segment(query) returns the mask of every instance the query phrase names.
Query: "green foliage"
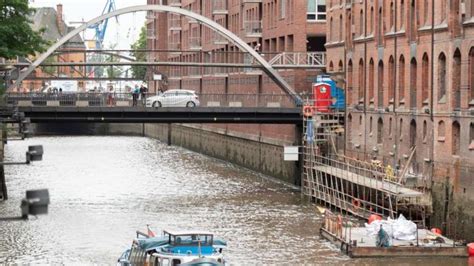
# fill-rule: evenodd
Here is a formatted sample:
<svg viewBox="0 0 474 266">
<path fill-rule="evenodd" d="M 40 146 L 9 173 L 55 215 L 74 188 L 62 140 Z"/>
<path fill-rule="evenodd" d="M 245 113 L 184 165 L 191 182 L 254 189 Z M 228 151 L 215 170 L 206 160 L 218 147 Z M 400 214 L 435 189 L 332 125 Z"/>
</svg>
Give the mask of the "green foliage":
<svg viewBox="0 0 474 266">
<path fill-rule="evenodd" d="M 57 67 L 51 66 L 42 66 L 42 71 L 48 74 L 53 75 L 57 74 Z M 46 63 L 56 63 L 57 61 L 57 60 L 56 56 L 50 56 L 43 62 Z"/>
<path fill-rule="evenodd" d="M 21 56 L 25 57 L 29 55 L 34 55 L 35 53 L 44 51 L 47 43 L 41 36 L 41 32 L 37 32 L 33 31 L 29 23 L 28 16 L 35 10 L 28 7 L 28 0 L 0 0 L 0 57 L 8 59 L 13 59 L 17 56 Z"/>
<path fill-rule="evenodd" d="M 119 77 L 122 73 L 122 67 L 118 66 L 108 66 L 106 69 L 107 77 L 111 79 L 113 79 Z M 120 61 L 118 57 L 111 55 L 107 55 L 105 58 L 105 62 L 109 62 L 111 63 Z M 110 50 L 114 50 L 115 49 L 117 45 L 116 44 L 112 44 L 108 49 Z"/>
<path fill-rule="evenodd" d="M 147 61 L 147 56 L 145 52 L 139 51 L 140 50 L 146 49 L 147 42 L 147 37 L 146 26 L 143 26 L 141 29 L 138 40 L 134 43 L 131 45 L 131 49 L 134 50 L 131 54 L 135 57 L 137 61 L 143 62 Z M 146 66 L 133 66 L 131 67 L 133 74 L 132 73 L 133 77 L 134 78 L 138 80 L 143 80 L 145 79 L 146 71 L 147 70 Z"/>
</svg>

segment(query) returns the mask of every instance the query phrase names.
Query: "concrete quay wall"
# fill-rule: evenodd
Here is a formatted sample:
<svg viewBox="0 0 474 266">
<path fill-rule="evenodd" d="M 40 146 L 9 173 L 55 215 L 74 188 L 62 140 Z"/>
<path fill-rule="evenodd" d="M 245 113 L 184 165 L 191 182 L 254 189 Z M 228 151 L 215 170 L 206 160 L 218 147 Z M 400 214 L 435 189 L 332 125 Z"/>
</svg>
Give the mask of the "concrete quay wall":
<svg viewBox="0 0 474 266">
<path fill-rule="evenodd" d="M 291 140 L 284 141 L 261 137 L 255 134 L 246 134 L 235 131 L 230 131 L 224 127 L 184 124 L 131 124 L 97 123 L 79 124 L 47 123 L 43 124 L 32 124 L 32 131 L 36 135 L 111 135 L 144 136 L 154 138 L 169 144 L 178 146 L 219 159 L 265 174 L 294 185 L 300 185 L 300 174 L 297 162 L 283 162 L 283 151 L 285 145 L 292 145 Z M 263 132 L 269 129 L 263 128 Z"/>
<path fill-rule="evenodd" d="M 199 126 L 171 124 L 145 124 L 145 136 L 155 138 L 173 145 L 184 147 L 193 151 L 230 162 L 244 167 L 276 178 L 288 183 L 300 186 L 300 174 L 297 162 L 285 162 L 283 159 L 283 152 L 285 143 L 267 139 L 263 139 L 238 133 L 229 133 L 222 129 L 213 128 L 209 129 Z"/>
</svg>

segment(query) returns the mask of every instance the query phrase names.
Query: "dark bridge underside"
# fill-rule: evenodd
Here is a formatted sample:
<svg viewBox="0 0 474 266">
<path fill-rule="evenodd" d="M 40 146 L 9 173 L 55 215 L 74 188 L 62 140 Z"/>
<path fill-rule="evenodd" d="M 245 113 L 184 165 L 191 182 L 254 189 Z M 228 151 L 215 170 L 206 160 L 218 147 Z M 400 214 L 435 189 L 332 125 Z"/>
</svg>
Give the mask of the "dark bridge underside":
<svg viewBox="0 0 474 266">
<path fill-rule="evenodd" d="M 226 123 L 271 124 L 302 124 L 301 108 L 224 108 L 220 107 L 216 108 L 203 107 L 191 108 L 181 108 L 177 107 L 156 109 L 139 107 L 35 107 L 18 107 L 18 111 L 25 113 L 25 117 L 30 118 L 32 123 L 55 123 L 59 122 L 70 123 Z"/>
</svg>

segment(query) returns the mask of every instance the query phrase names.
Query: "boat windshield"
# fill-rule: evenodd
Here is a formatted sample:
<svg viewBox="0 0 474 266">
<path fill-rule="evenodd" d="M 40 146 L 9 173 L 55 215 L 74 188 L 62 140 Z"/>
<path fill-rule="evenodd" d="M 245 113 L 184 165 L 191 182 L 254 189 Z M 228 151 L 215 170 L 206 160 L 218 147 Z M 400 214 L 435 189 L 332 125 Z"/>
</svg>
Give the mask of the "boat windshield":
<svg viewBox="0 0 474 266">
<path fill-rule="evenodd" d="M 190 235 L 169 235 L 169 240 L 171 245 L 176 246 L 199 246 L 197 245 L 206 246 L 211 246 L 213 241 L 213 236 L 211 235 L 196 235 L 192 234 Z"/>
</svg>

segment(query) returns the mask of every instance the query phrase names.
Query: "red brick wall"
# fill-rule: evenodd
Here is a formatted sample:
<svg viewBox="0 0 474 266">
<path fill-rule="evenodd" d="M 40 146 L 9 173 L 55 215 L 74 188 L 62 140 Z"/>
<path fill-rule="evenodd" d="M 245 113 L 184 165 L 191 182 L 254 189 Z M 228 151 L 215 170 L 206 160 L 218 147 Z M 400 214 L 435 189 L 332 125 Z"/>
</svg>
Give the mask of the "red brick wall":
<svg viewBox="0 0 474 266">
<path fill-rule="evenodd" d="M 413 12 L 408 1 L 404 1 L 404 6 L 397 0 L 396 26 L 391 26 L 395 21 L 395 14 L 391 15 L 390 2 L 395 12 L 395 1 L 358 1 L 350 5 L 339 6 L 337 1 L 332 1 L 332 7 L 328 7 L 327 17 L 332 29 L 328 26 L 327 61 L 328 70 L 335 72 L 341 71 L 338 66 L 342 61 L 347 91 L 348 113 L 352 118 L 351 123 L 348 116 L 347 141 L 347 153 L 362 156 L 365 152 L 367 157 L 375 156 L 388 162 L 404 165 L 412 144 L 416 145 L 415 163 L 419 173 L 427 177 L 432 176 L 430 160 L 435 162 L 433 177 L 437 180 L 444 180 L 447 175 L 456 180 L 457 189 L 474 192 L 471 182 L 464 177 L 468 174 L 463 169 L 474 169 L 474 149 L 469 147 L 472 141 L 470 134 L 470 124 L 474 122 L 471 83 L 474 68 L 469 56 L 474 38 L 474 13 L 470 12 L 472 3 L 468 1 L 465 5 L 466 14 L 461 14 L 456 4 L 460 1 L 445 1 L 446 6 L 440 6 L 443 1 L 435 1 L 434 51 L 432 56 L 431 0 L 426 6 L 420 1 Z M 440 96 L 441 73 L 442 66 L 438 57 L 443 53 L 446 59 L 445 97 Z M 439 123 L 442 119 L 445 125 L 444 136 L 439 137 Z M 374 74 L 370 75 L 370 59 L 374 61 Z M 453 128 L 453 122 L 460 125 L 459 135 Z M 378 121 L 380 117 L 383 122 L 382 131 L 378 130 Z M 373 90 L 373 97 L 369 97 L 372 78 L 374 83 Z M 379 70 L 379 62 L 383 62 L 383 74 Z M 374 8 L 374 18 L 370 19 L 371 9 Z M 453 152 L 453 146 L 459 145 L 458 151 Z M 432 62 L 434 69 L 434 77 L 432 85 Z M 434 100 L 432 106 L 430 101 L 432 91 Z M 342 36 L 338 33 L 340 28 L 344 29 Z M 379 20 L 379 8 L 383 10 Z M 373 32 L 369 29 L 373 20 Z M 383 141 L 377 141 L 379 133 Z M 401 58 L 405 59 L 402 69 Z M 361 59 L 363 70 L 359 67 Z M 383 82 L 379 86 L 379 77 Z M 409 140 L 415 134 L 415 140 Z M 352 72 L 349 66 L 352 61 Z M 459 105 L 455 100 L 460 99 Z M 372 131 L 370 124 L 372 117 Z"/>
</svg>

